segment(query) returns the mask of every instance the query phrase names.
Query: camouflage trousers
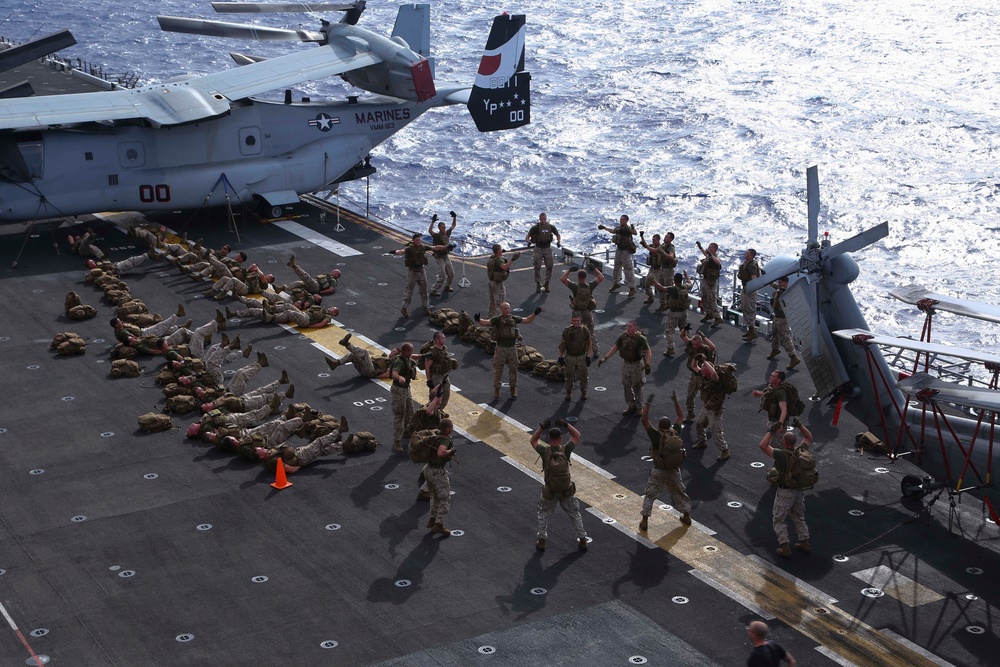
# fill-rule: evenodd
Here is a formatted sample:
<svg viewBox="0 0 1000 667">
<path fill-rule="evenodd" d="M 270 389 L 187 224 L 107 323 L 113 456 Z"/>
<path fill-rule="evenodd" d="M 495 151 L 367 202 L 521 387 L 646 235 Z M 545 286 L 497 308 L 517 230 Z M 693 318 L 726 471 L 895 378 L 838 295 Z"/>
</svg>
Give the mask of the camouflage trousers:
<svg viewBox="0 0 1000 667">
<path fill-rule="evenodd" d="M 400 445 L 404 428 L 409 421 L 412 415 L 412 407 L 411 394 L 409 386 L 403 387 L 394 381 L 391 388 L 391 406 L 393 417 L 393 438 L 394 446 Z"/>
<path fill-rule="evenodd" d="M 280 382 L 276 380 L 267 384 L 242 394 L 243 398 L 255 397 L 262 396 L 266 398 L 268 402 L 272 399 L 280 386 Z M 226 389 L 230 393 L 236 393 L 232 391 L 231 382 L 230 387 Z M 249 366 L 260 366 L 256 362 Z M 284 398 L 284 392 L 282 392 L 280 397 Z M 237 374 L 243 370 L 244 369 L 240 369 Z"/>
<path fill-rule="evenodd" d="M 151 249 L 154 249 L 158 247 L 160 243 L 160 239 L 152 232 L 140 226 L 130 226 L 129 230 L 135 239 L 144 243 Z"/>
<path fill-rule="evenodd" d="M 203 358 L 207 341 L 218 332 L 218 322 L 213 319 L 207 323 L 196 328 L 189 337 L 188 343 L 192 356 L 199 358 Z"/>
<path fill-rule="evenodd" d="M 114 264 L 115 270 L 119 275 L 123 275 L 132 269 L 137 267 L 144 263 L 148 259 L 148 256 L 145 253 L 133 256 Z"/>
<path fill-rule="evenodd" d="M 668 310 L 666 314 L 664 332 L 667 343 L 667 351 L 673 353 L 675 349 L 674 342 L 674 332 L 680 330 L 687 324 L 688 316 L 688 311 L 685 309 L 680 311 Z"/>
<path fill-rule="evenodd" d="M 488 288 L 490 301 L 486 320 L 500 314 L 500 306 L 506 299 L 505 283 L 488 280 Z M 478 322 L 474 323 L 478 326 Z"/>
<path fill-rule="evenodd" d="M 271 423 L 256 426 L 265 418 L 270 414 L 270 406 L 264 406 L 248 412 L 238 413 L 230 413 L 225 416 L 225 425 L 228 427 L 251 428 L 255 431 L 259 428 L 266 426 Z"/>
<path fill-rule="evenodd" d="M 533 252 L 533 262 L 535 282 L 538 283 L 549 284 L 552 274 L 554 262 L 553 252 L 551 247 L 542 249 L 536 246 Z M 544 281 L 541 278 L 541 268 L 544 263 L 546 269 Z"/>
<path fill-rule="evenodd" d="M 789 542 L 789 536 L 785 518 L 791 518 L 799 540 L 809 540 L 809 530 L 805 520 L 804 492 L 797 489 L 787 489 L 777 488 L 773 508 L 773 526 L 779 544 L 785 544 Z"/>
<path fill-rule="evenodd" d="M 584 529 L 579 501 L 575 494 L 565 498 L 556 498 L 546 499 L 543 494 L 539 500 L 537 511 L 537 539 L 546 539 L 547 533 L 548 517 L 555 509 L 558 503 L 569 517 L 576 532 L 578 538 L 584 538 L 588 535 Z"/>
<path fill-rule="evenodd" d="M 757 291 L 746 291 L 745 286 L 741 296 L 741 310 L 743 319 L 745 326 L 752 328 L 756 328 Z"/>
<path fill-rule="evenodd" d="M 442 257 L 435 256 L 435 260 L 437 265 L 437 275 L 431 289 L 432 292 L 439 292 L 442 288 L 446 288 L 450 287 L 454 279 L 454 271 L 450 253 Z"/>
<path fill-rule="evenodd" d="M 230 393 L 237 395 L 242 395 L 245 393 L 247 382 L 263 369 L 258 362 L 254 362 L 244 366 L 238 370 L 228 384 L 227 389 Z"/>
<path fill-rule="evenodd" d="M 318 294 L 321 289 L 319 284 L 315 278 L 307 271 L 296 265 L 291 267 L 300 280 L 286 286 L 286 290 L 296 287 L 303 287 L 313 294 Z"/>
<path fill-rule="evenodd" d="M 448 375 L 448 373 L 439 373 L 431 372 L 428 376 L 432 388 L 441 384 Z M 440 408 L 443 410 L 450 399 L 451 389 L 451 385 L 450 382 L 443 385 L 442 398 Z M 428 396 L 428 402 L 433 397 Z"/>
<path fill-rule="evenodd" d="M 579 378 L 579 385 L 580 389 L 583 394 L 587 393 L 589 374 L 589 370 L 586 364 L 586 354 L 577 356 L 571 355 L 565 355 L 565 364 L 564 369 L 565 379 L 565 383 L 567 395 L 571 394 L 575 381 Z"/>
<path fill-rule="evenodd" d="M 789 356 L 793 357 L 797 356 L 795 349 L 791 331 L 786 318 L 781 318 L 775 317 L 773 320 L 773 329 L 771 343 L 771 352 L 775 354 L 779 353 L 779 347 L 784 347 Z"/>
<path fill-rule="evenodd" d="M 214 283 L 210 290 L 217 295 L 222 295 L 231 292 L 233 297 L 246 296 L 249 292 L 249 287 L 242 281 L 234 277 L 223 277 Z"/>
<path fill-rule="evenodd" d="M 518 359 L 516 346 L 505 347 L 497 345 L 494 352 L 493 363 L 494 372 L 493 379 L 494 393 L 499 392 L 501 384 L 501 378 L 504 366 L 508 366 L 508 378 L 509 388 L 512 393 L 516 391 L 517 379 Z"/>
<path fill-rule="evenodd" d="M 345 346 L 349 353 L 337 359 L 341 364 L 352 363 L 359 375 L 363 377 L 372 378 L 376 376 L 374 365 L 372 361 L 370 353 L 365 349 L 348 342 Z"/>
<path fill-rule="evenodd" d="M 590 331 L 591 335 L 592 355 L 596 356 L 600 355 L 598 341 L 596 337 L 595 328 L 594 314 L 592 310 L 579 310 L 575 309 L 571 312 L 573 317 L 580 317 L 582 324 Z"/>
<path fill-rule="evenodd" d="M 644 291 L 648 299 L 655 299 L 654 289 L 652 280 L 654 279 L 660 284 L 666 287 L 673 284 L 673 277 L 669 270 L 664 267 L 656 268 L 651 267 L 648 272 L 645 281 Z M 666 302 L 666 292 L 661 292 L 659 296 L 659 301 L 661 306 L 665 306 Z"/>
<path fill-rule="evenodd" d="M 295 455 L 299 466 L 304 466 L 312 463 L 317 459 L 323 456 L 328 456 L 342 451 L 342 446 L 340 442 L 341 431 L 333 431 L 333 432 L 312 441 L 308 444 L 295 449 Z"/>
<path fill-rule="evenodd" d="M 447 471 L 443 468 L 428 466 L 423 473 L 431 494 L 430 509 L 430 516 L 435 519 L 436 523 L 444 524 L 450 511 L 451 499 L 450 479 Z"/>
<path fill-rule="evenodd" d="M 706 440 L 706 430 L 711 431 L 713 437 L 718 447 L 724 451 L 728 449 L 728 444 L 724 436 L 722 419 L 724 408 L 714 410 L 703 406 L 696 421 L 696 431 L 698 440 Z"/>
<path fill-rule="evenodd" d="M 680 468 L 668 470 L 652 467 L 647 482 L 641 514 L 646 517 L 650 516 L 654 502 L 666 489 L 671 493 L 673 504 L 677 510 L 683 513 L 690 512 L 691 506 L 690 498 L 686 492 L 686 488 L 682 481 Z"/>
<path fill-rule="evenodd" d="M 635 285 L 635 279 L 633 261 L 633 254 L 624 249 L 616 249 L 614 260 L 613 280 L 615 284 L 620 284 L 624 281 L 630 289 L 634 289 Z"/>
<path fill-rule="evenodd" d="M 402 304 L 402 308 L 408 308 L 411 302 L 413 292 L 415 287 L 419 288 L 419 294 L 422 306 L 429 310 L 429 305 L 427 283 L 423 267 L 419 269 L 409 269 L 407 273 L 407 278 L 404 290 L 404 296 Z"/>
<path fill-rule="evenodd" d="M 628 406 L 638 409 L 642 407 L 642 389 L 645 381 L 644 366 L 640 361 L 634 362 L 624 362 L 622 368 L 622 380 L 625 401 Z"/>
<path fill-rule="evenodd" d="M 717 320 L 722 318 L 721 311 L 718 303 L 719 299 L 719 284 L 718 279 L 710 280 L 706 278 L 702 280 L 701 289 L 701 299 L 702 309 L 706 315 L 711 315 Z"/>
<path fill-rule="evenodd" d="M 248 438 L 254 435 L 259 435 L 263 436 L 268 447 L 275 447 L 286 442 L 296 430 L 301 427 L 303 422 L 301 418 L 286 419 L 282 418 L 277 418 L 254 428 L 248 430 L 245 435 Z"/>
<path fill-rule="evenodd" d="M 206 372 L 218 386 L 224 386 L 224 377 L 222 368 L 225 364 L 229 363 L 242 356 L 242 353 L 238 350 L 230 350 L 218 344 L 214 344 L 207 349 L 202 359 L 204 363 Z"/>
<path fill-rule="evenodd" d="M 695 413 L 695 399 L 699 391 L 701 374 L 691 373 L 687 387 L 686 400 L 686 408 L 689 413 Z"/>
</svg>

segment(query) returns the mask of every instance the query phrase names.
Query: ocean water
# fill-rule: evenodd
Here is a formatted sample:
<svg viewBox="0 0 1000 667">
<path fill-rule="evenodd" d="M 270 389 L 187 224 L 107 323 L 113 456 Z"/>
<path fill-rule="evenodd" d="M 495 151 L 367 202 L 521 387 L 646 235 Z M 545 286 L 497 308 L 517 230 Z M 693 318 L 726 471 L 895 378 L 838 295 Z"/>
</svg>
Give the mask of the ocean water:
<svg viewBox="0 0 1000 667">
<path fill-rule="evenodd" d="M 463 108 L 436 109 L 372 152 L 378 174 L 371 179 L 372 214 L 410 229 L 426 229 L 430 213 L 460 212 L 460 233 L 513 246 L 543 210 L 560 229 L 566 246 L 587 250 L 606 248 L 607 235 L 596 230 L 626 212 L 646 234 L 674 231 L 682 267 L 692 268 L 697 257 L 694 242 L 719 242 L 725 267 L 734 269 L 747 246 L 769 256 L 798 254 L 806 237 L 805 168 L 819 165 L 822 205 L 819 228 L 837 242 L 885 220 L 891 235 L 855 256 L 863 270 L 854 290 L 874 331 L 919 337 L 922 316 L 887 295 L 892 287 L 917 282 L 937 292 L 994 304 L 1000 303 L 1000 227 L 998 159 L 1000 155 L 1000 65 L 1000 5 L 989 0 L 819 0 L 809 3 L 774 0 L 524 2 L 501 6 L 469 0 L 432 3 L 432 42 L 438 83 L 471 83 L 492 17 L 498 10 L 528 15 L 527 67 L 532 73 L 532 124 L 514 132 L 479 134 Z M 9 1 L 0 12 L 0 34 L 20 41 L 68 26 L 81 43 L 61 54 L 102 64 L 107 71 L 137 73 L 143 83 L 233 66 L 229 50 L 274 56 L 309 45 L 250 43 L 159 32 L 155 13 L 317 29 L 319 14 L 215 15 L 208 2 L 173 0 L 129 8 L 107 0 Z M 935 320 L 936 339 L 959 345 L 993 347 L 1000 341 L 1000 327 L 940 313 Z M 389 32 L 399 4 L 370 0 L 361 25 Z M 338 79 L 312 82 L 296 90 L 296 95 L 340 97 L 348 90 Z M 345 201 L 365 202 L 363 182 L 342 187 Z"/>
</svg>

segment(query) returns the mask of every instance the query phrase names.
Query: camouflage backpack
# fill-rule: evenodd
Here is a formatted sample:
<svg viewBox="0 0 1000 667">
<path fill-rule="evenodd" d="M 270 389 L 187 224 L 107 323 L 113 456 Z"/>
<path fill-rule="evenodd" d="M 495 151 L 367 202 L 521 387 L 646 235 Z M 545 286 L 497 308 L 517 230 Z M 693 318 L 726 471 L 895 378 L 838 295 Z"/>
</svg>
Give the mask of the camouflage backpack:
<svg viewBox="0 0 1000 667">
<path fill-rule="evenodd" d="M 360 432 L 348 437 L 344 443 L 342 448 L 344 453 L 355 453 L 367 450 L 370 451 L 375 451 L 379 444 L 373 434 L 369 432 Z"/>
<path fill-rule="evenodd" d="M 569 470 L 571 464 L 563 446 L 550 447 L 548 455 L 544 457 L 543 467 L 544 491 L 555 497 L 561 497 L 572 494 L 575 490 Z"/>
<path fill-rule="evenodd" d="M 776 389 L 766 389 L 761 399 L 761 410 L 765 411 L 771 419 L 777 419 L 780 415 L 780 405 L 776 404 L 772 405 L 774 395 L 777 389 L 783 389 L 786 393 L 786 397 L 787 415 L 790 417 L 802 415 L 805 409 L 805 406 L 799 395 L 798 389 L 791 383 L 787 381 L 782 381 Z"/>
<path fill-rule="evenodd" d="M 154 433 L 169 430 L 173 428 L 173 424 L 169 415 L 157 412 L 149 412 L 138 417 L 138 422 L 139 428 L 147 433 Z"/>
<path fill-rule="evenodd" d="M 112 361 L 111 368 L 109 374 L 112 378 L 131 377 L 139 377 L 141 370 L 137 362 L 131 360 L 117 359 Z"/>
<path fill-rule="evenodd" d="M 679 468 L 685 459 L 686 455 L 686 451 L 682 444 L 682 440 L 672 428 L 659 430 L 659 442 L 658 447 L 651 447 L 650 452 L 652 458 L 655 466 L 660 469 L 671 470 Z"/>
<path fill-rule="evenodd" d="M 426 464 L 430 462 L 433 453 L 437 451 L 438 438 L 441 434 L 439 429 L 424 429 L 413 433 L 410 438 L 408 450 L 411 461 L 418 464 Z"/>
<path fill-rule="evenodd" d="M 738 383 L 735 364 L 730 363 L 716 365 L 716 369 L 722 384 L 723 392 L 728 395 L 738 391 Z"/>
<path fill-rule="evenodd" d="M 187 414 L 194 410 L 198 407 L 200 402 L 196 397 L 188 395 L 177 395 L 167 399 L 164 409 L 171 413 L 182 414 Z"/>
<path fill-rule="evenodd" d="M 776 465 L 768 470 L 767 480 L 783 488 L 803 490 L 813 488 L 818 481 L 819 476 L 816 467 L 816 459 L 807 446 L 800 445 L 791 450 L 778 450 L 783 452 L 783 466 Z"/>
</svg>

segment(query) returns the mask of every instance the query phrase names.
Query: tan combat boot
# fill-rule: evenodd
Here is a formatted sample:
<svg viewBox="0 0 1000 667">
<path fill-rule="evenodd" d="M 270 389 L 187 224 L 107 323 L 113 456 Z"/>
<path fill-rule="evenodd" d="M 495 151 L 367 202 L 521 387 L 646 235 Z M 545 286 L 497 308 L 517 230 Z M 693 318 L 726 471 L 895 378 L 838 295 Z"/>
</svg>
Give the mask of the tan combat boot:
<svg viewBox="0 0 1000 667">
<path fill-rule="evenodd" d="M 645 533 L 648 529 L 648 517 L 642 516 L 641 520 L 639 524 L 639 530 Z"/>
<path fill-rule="evenodd" d="M 808 539 L 798 541 L 793 546 L 798 550 L 804 553 L 809 554 L 811 553 L 811 547 L 810 543 Z"/>
<path fill-rule="evenodd" d="M 787 542 L 780 545 L 776 550 L 776 554 L 783 557 L 791 557 L 791 551 L 788 543 Z"/>
<path fill-rule="evenodd" d="M 431 529 L 433 533 L 439 534 L 446 538 L 451 536 L 451 531 L 441 523 L 435 523 Z"/>
<path fill-rule="evenodd" d="M 683 512 L 680 517 L 680 522 L 685 525 L 691 525 L 692 521 L 689 512 Z"/>
</svg>

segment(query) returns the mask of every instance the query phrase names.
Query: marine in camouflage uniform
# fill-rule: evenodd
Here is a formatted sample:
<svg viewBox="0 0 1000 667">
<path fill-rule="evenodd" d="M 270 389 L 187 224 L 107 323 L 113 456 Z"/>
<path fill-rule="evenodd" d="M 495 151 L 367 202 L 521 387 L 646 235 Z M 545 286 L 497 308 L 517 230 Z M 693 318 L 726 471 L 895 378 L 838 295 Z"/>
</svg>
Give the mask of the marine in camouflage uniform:
<svg viewBox="0 0 1000 667">
<path fill-rule="evenodd" d="M 93 257 L 99 260 L 104 259 L 105 256 L 102 250 L 96 246 L 95 242 L 97 238 L 96 234 L 92 229 L 88 228 L 84 235 L 78 236 L 69 235 L 68 240 L 71 246 L 71 252 L 82 257 Z"/>
<path fill-rule="evenodd" d="M 720 326 L 723 320 L 719 304 L 719 281 L 721 274 L 721 261 L 717 256 L 718 244 L 712 242 L 707 249 L 703 248 L 699 242 L 696 247 L 705 255 L 698 267 L 702 277 L 702 282 L 700 292 L 702 309 L 705 314 L 701 321 L 706 322 L 711 321 L 713 329 Z"/>
<path fill-rule="evenodd" d="M 550 488 L 547 475 L 554 451 L 561 449 L 568 462 L 573 451 L 580 441 L 580 433 L 573 425 L 558 419 L 557 424 L 566 428 L 570 435 L 570 442 L 562 446 L 562 434 L 559 428 L 553 428 L 548 431 L 545 444 L 539 442 L 543 430 L 548 428 L 548 420 L 544 420 L 531 436 L 530 444 L 542 459 L 542 468 L 546 481 L 543 485 L 537 508 L 537 516 L 536 549 L 544 551 L 546 546 L 548 518 L 559 504 L 570 519 L 577 536 L 579 550 L 586 551 L 588 547 L 587 534 L 583 524 L 579 501 L 575 494 L 575 485 L 571 481 L 567 491 L 555 492 Z"/>
<path fill-rule="evenodd" d="M 412 405 L 410 385 L 417 372 L 416 362 L 412 359 L 413 347 L 411 343 L 404 343 L 400 348 L 400 354 L 392 360 L 390 367 L 390 377 L 392 381 L 391 392 L 391 404 L 393 416 L 393 451 L 397 453 L 403 453 L 401 442 L 404 429 L 412 414 Z"/>
<path fill-rule="evenodd" d="M 566 394 L 566 400 L 571 400 L 573 385 L 579 377 L 580 395 L 580 400 L 586 400 L 587 394 L 591 348 L 591 335 L 589 330 L 583 326 L 579 317 L 574 314 L 571 318 L 571 324 L 563 330 L 559 346 L 560 360 L 564 366 Z"/>
<path fill-rule="evenodd" d="M 434 334 L 432 347 L 423 356 L 423 360 L 428 389 L 433 392 L 436 387 L 440 387 L 442 392 L 442 401 L 441 406 L 442 410 L 447 404 L 450 398 L 451 390 L 450 382 L 447 382 L 448 375 L 452 368 L 452 362 L 445 344 L 446 337 L 444 333 L 439 331 Z"/>
<path fill-rule="evenodd" d="M 680 467 L 670 468 L 661 466 L 657 453 L 661 445 L 663 437 L 680 437 L 682 429 L 682 410 L 675 391 L 672 396 L 676 417 L 673 425 L 666 416 L 660 418 L 657 428 L 653 428 L 649 420 L 649 412 L 653 397 L 649 397 L 643 408 L 642 417 L 642 424 L 650 441 L 651 453 L 654 464 L 650 471 L 644 493 L 643 507 L 641 511 L 640 530 L 644 531 L 648 530 L 648 518 L 651 514 L 654 502 L 666 490 L 670 492 L 674 506 L 681 514 L 680 521 L 687 526 L 691 524 L 690 512 L 691 508 L 691 501 L 681 477 Z"/>
<path fill-rule="evenodd" d="M 348 353 L 336 359 L 326 358 L 326 362 L 331 370 L 335 370 L 341 365 L 352 363 L 356 371 L 361 377 L 372 378 L 382 377 L 388 373 L 392 358 L 398 354 L 399 350 L 394 348 L 388 356 L 382 355 L 374 357 L 365 349 L 350 342 L 352 334 L 348 333 L 339 343 L 347 349 Z"/>
<path fill-rule="evenodd" d="M 341 275 L 341 271 L 335 268 L 328 273 L 314 275 L 297 265 L 294 254 L 287 263 L 300 280 L 283 285 L 281 291 L 290 291 L 297 288 L 303 288 L 314 294 L 326 295 L 334 293 Z"/>
<path fill-rule="evenodd" d="M 654 283 L 666 284 L 669 279 L 666 266 L 666 257 L 660 235 L 655 233 L 652 237 L 652 243 L 647 244 L 644 237 L 644 232 L 640 230 L 640 243 L 648 252 L 647 262 L 648 270 L 645 281 L 644 290 L 647 297 L 643 304 L 652 304 L 654 300 Z M 665 300 L 661 294 L 661 310 Z"/>
<path fill-rule="evenodd" d="M 444 537 L 449 537 L 451 533 L 445 525 L 451 506 L 451 497 L 450 478 L 445 466 L 456 455 L 452 439 L 453 425 L 451 419 L 443 419 L 438 427 L 440 432 L 437 442 L 437 447 L 430 456 L 430 460 L 425 469 L 424 476 L 431 493 L 430 516 L 427 526 L 435 533 L 440 534 Z"/>
<path fill-rule="evenodd" d="M 747 330 L 743 336 L 744 340 L 749 342 L 757 338 L 756 328 L 757 290 L 751 291 L 747 289 L 747 284 L 761 275 L 761 269 L 756 259 L 757 251 L 751 248 L 746 250 L 743 261 L 738 268 L 737 277 L 742 284 L 741 299 L 741 312 Z"/>
<path fill-rule="evenodd" d="M 723 388 L 722 382 L 713 364 L 708 361 L 704 361 L 699 365 L 696 360 L 692 362 L 692 370 L 698 367 L 701 377 L 700 391 L 703 406 L 696 420 L 697 441 L 691 448 L 696 449 L 703 449 L 707 447 L 707 430 L 711 432 L 716 443 L 720 450 L 717 460 L 724 461 L 730 459 L 730 453 L 723 429 L 723 421 L 724 403 L 727 396 Z"/>
<path fill-rule="evenodd" d="M 642 387 L 645 381 L 645 375 L 650 373 L 651 350 L 646 338 L 639 330 L 637 324 L 634 320 L 630 320 L 627 324 L 625 332 L 620 335 L 613 346 L 599 361 L 600 366 L 617 351 L 623 360 L 622 375 L 622 381 L 626 406 L 623 415 L 636 414 L 642 402 Z"/>
<path fill-rule="evenodd" d="M 668 288 L 658 282 L 654 283 L 656 288 L 662 293 L 664 306 L 667 311 L 665 319 L 664 332 L 667 343 L 667 349 L 662 355 L 666 357 L 674 356 L 675 350 L 673 335 L 676 330 L 683 332 L 688 323 L 688 312 L 690 305 L 689 291 L 693 284 L 685 272 L 674 274 L 672 283 Z M 681 339 L 684 342 L 683 335 Z"/>
<path fill-rule="evenodd" d="M 786 519 L 790 517 L 799 539 L 794 545 L 796 549 L 805 553 L 811 553 L 811 546 L 809 542 L 809 529 L 805 519 L 804 490 L 782 487 L 779 483 L 775 496 L 773 508 L 773 526 L 779 545 L 776 554 L 785 557 L 790 557 L 789 536 Z M 781 474 L 787 469 L 788 459 L 796 447 L 797 439 L 794 433 L 786 432 L 781 436 L 781 449 L 774 449 L 771 444 L 773 432 L 767 431 L 759 444 L 760 449 L 775 460 L 775 466 Z M 801 421 L 798 427 L 803 438 L 800 445 L 808 447 L 812 442 L 812 434 Z"/>
<path fill-rule="evenodd" d="M 568 269 L 560 278 L 560 282 L 566 286 L 571 292 L 570 305 L 572 309 L 572 315 L 580 317 L 582 324 L 591 332 L 592 352 L 595 359 L 600 353 L 596 336 L 594 316 L 593 312 L 596 308 L 596 300 L 594 296 L 596 289 L 604 280 L 604 276 L 600 269 L 594 266 L 595 280 L 587 282 L 587 271 L 583 269 L 578 269 L 576 282 L 570 282 L 569 275 L 572 269 Z"/>
<path fill-rule="evenodd" d="M 437 223 L 437 230 L 435 231 L 434 226 L 437 221 L 437 214 L 433 216 L 427 233 L 431 237 L 433 245 L 444 247 L 443 251 L 434 251 L 433 256 L 437 265 L 437 273 L 435 281 L 431 289 L 431 296 L 440 296 L 442 288 L 448 292 L 455 291 L 451 286 L 454 279 L 454 270 L 450 255 L 451 236 L 457 225 L 457 214 L 451 210 L 452 223 L 450 227 L 446 227 L 444 222 Z"/>
<path fill-rule="evenodd" d="M 550 291 L 549 284 L 551 279 L 554 262 L 553 252 L 551 246 L 553 237 L 556 241 L 557 247 L 561 247 L 561 236 L 554 225 L 549 224 L 546 213 L 541 213 L 537 224 L 530 228 L 525 238 L 525 242 L 530 245 L 534 245 L 533 256 L 533 264 L 536 287 L 536 293 Z M 541 268 L 544 263 L 546 270 L 544 282 L 541 277 Z"/>
<path fill-rule="evenodd" d="M 495 243 L 492 247 L 493 254 L 487 262 L 487 275 L 490 301 L 488 311 L 487 318 L 492 318 L 500 313 L 501 305 L 506 299 L 505 281 L 509 278 L 511 264 L 520 256 L 520 252 L 515 252 L 508 261 L 502 254 L 502 246 Z"/>
<path fill-rule="evenodd" d="M 532 314 L 523 318 L 511 314 L 511 305 L 507 302 L 503 302 L 500 306 L 500 315 L 493 317 L 488 320 L 482 320 L 477 312 L 473 319 L 481 326 L 492 326 L 494 330 L 496 345 L 494 352 L 493 363 L 494 373 L 493 378 L 494 400 L 499 400 L 502 374 L 504 366 L 508 367 L 508 378 L 510 397 L 516 399 L 517 373 L 519 363 L 517 353 L 518 324 L 531 324 L 540 312 L 542 308 L 536 308 Z"/>
<path fill-rule="evenodd" d="M 316 439 L 305 445 L 294 447 L 286 445 L 281 445 L 267 449 L 259 447 L 255 448 L 255 452 L 270 470 L 276 470 L 279 460 L 283 465 L 286 473 L 295 473 L 303 467 L 312 463 L 319 458 L 343 452 L 343 446 L 341 442 L 342 432 L 335 431 L 325 436 Z M 294 423 L 295 419 L 287 421 Z"/>
<path fill-rule="evenodd" d="M 714 362 L 716 358 L 716 349 L 714 343 L 704 334 L 699 332 L 689 338 L 687 329 L 682 329 L 680 335 L 685 344 L 685 351 L 687 355 L 687 366 L 691 372 L 686 393 L 686 404 L 687 414 L 684 421 L 693 421 L 695 417 L 695 399 L 699 392 L 701 381 L 700 371 L 695 369 L 692 364 L 698 355 L 702 355 L 707 361 Z"/>
<path fill-rule="evenodd" d="M 618 227 L 611 228 L 600 224 L 598 228 L 612 233 L 612 241 L 616 248 L 614 260 L 613 284 L 611 288 L 612 293 L 622 286 L 623 278 L 629 289 L 628 298 L 636 295 L 633 258 L 633 254 L 636 249 L 633 237 L 637 234 L 636 229 L 629 223 L 629 215 L 621 215 Z"/>
<path fill-rule="evenodd" d="M 788 285 L 788 277 L 782 277 L 771 284 L 774 290 L 771 300 L 773 316 L 773 332 L 771 342 L 771 351 L 767 359 L 774 359 L 780 355 L 779 347 L 783 346 L 790 358 L 787 370 L 790 370 L 800 363 L 801 359 L 797 356 L 791 331 L 783 309 L 780 300 Z"/>
<path fill-rule="evenodd" d="M 430 314 L 426 276 L 423 268 L 427 263 L 426 251 L 430 250 L 434 252 L 452 249 L 448 246 L 427 246 L 423 244 L 419 233 L 414 233 L 411 238 L 411 242 L 405 247 L 389 254 L 403 255 L 405 265 L 407 269 L 407 278 L 404 290 L 404 297 L 400 311 L 403 317 L 409 317 L 409 307 L 414 289 L 418 287 L 422 305 L 425 314 Z"/>
</svg>

